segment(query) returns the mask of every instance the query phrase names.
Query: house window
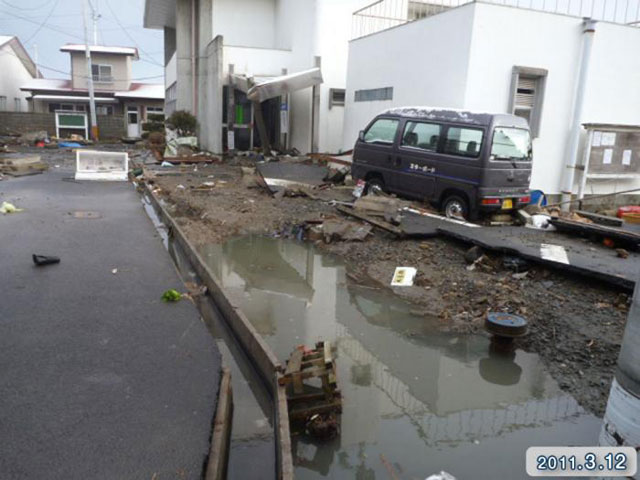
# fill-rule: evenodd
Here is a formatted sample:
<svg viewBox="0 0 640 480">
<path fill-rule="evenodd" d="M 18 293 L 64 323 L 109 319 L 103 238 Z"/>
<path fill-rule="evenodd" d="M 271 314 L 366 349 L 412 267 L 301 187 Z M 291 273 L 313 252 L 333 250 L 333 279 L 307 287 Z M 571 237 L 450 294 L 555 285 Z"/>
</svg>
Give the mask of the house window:
<svg viewBox="0 0 640 480">
<path fill-rule="evenodd" d="M 345 89 L 339 89 L 331 88 L 330 91 L 330 99 L 329 108 L 332 108 L 334 106 L 345 106 L 345 100 L 346 94 Z"/>
<path fill-rule="evenodd" d="M 92 72 L 93 80 L 97 82 L 112 82 L 113 80 L 112 73 L 112 69 L 111 65 L 92 64 Z"/>
<path fill-rule="evenodd" d="M 69 111 L 73 111 L 74 109 L 74 105 L 72 104 L 61 104 L 60 106 L 60 110 Z"/>
<path fill-rule="evenodd" d="M 99 115 L 113 115 L 113 107 L 111 106 L 107 106 L 100 105 L 96 106 L 96 114 Z"/>
<path fill-rule="evenodd" d="M 22 110 L 21 105 L 21 99 L 19 98 L 14 98 L 14 102 L 15 108 L 14 110 L 17 112 L 19 112 Z"/>
<path fill-rule="evenodd" d="M 0 96 L 0 111 L 6 111 L 7 107 L 7 97 L 5 96 Z"/>
<path fill-rule="evenodd" d="M 509 111 L 515 115 L 519 116 L 527 120 L 529 124 L 532 138 L 535 138 L 539 136 L 545 87 L 547 74 L 547 70 L 516 66 L 513 68 L 511 92 L 509 100 Z"/>
<path fill-rule="evenodd" d="M 447 131 L 445 144 L 444 153 L 460 156 L 473 157 L 478 157 L 482 145 L 483 131 L 479 129 L 466 128 L 462 127 L 449 127 Z"/>
<path fill-rule="evenodd" d="M 387 87 L 383 88 L 362 90 L 355 91 L 355 102 L 376 101 L 393 100 L 393 87 Z"/>
</svg>

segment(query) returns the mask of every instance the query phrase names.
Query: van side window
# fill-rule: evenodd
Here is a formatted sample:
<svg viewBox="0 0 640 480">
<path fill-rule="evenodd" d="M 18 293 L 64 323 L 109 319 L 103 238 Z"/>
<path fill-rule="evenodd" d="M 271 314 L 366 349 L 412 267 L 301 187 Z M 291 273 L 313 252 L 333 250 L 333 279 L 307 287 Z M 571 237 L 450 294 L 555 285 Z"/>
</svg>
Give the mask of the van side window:
<svg viewBox="0 0 640 480">
<path fill-rule="evenodd" d="M 401 145 L 407 147 L 412 147 L 430 151 L 436 151 L 440 137 L 441 126 L 437 124 L 409 121 L 406 125 L 404 133 L 403 133 Z"/>
<path fill-rule="evenodd" d="M 483 137 L 483 131 L 479 129 L 466 128 L 460 127 L 449 127 L 447 133 L 444 150 L 444 153 L 469 157 L 477 157 L 479 154 L 481 149 Z"/>
<path fill-rule="evenodd" d="M 398 126 L 399 120 L 381 118 L 374 122 L 364 135 L 364 143 L 376 143 L 393 144 Z"/>
</svg>

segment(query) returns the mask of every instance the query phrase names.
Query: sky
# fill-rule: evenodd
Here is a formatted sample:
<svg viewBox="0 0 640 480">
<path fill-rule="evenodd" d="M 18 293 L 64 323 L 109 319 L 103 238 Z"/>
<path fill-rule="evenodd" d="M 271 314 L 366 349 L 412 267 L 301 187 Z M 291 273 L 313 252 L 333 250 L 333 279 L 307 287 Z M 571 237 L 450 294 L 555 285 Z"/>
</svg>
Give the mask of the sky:
<svg viewBox="0 0 640 480">
<path fill-rule="evenodd" d="M 59 48 L 66 43 L 84 43 L 83 4 L 86 0 L 0 0 L 0 35 L 17 35 L 34 60 L 37 45 L 39 67 L 45 78 L 70 78 L 70 61 L 69 54 L 60 52 Z M 89 0 L 99 17 L 97 24 L 98 44 L 114 46 L 131 46 L 139 49 L 140 60 L 133 62 L 133 80 L 149 83 L 163 83 L 163 31 L 143 28 L 144 0 Z M 89 22 L 89 41 L 93 44 L 93 23 Z M 88 7 L 89 17 L 92 10 Z"/>
</svg>

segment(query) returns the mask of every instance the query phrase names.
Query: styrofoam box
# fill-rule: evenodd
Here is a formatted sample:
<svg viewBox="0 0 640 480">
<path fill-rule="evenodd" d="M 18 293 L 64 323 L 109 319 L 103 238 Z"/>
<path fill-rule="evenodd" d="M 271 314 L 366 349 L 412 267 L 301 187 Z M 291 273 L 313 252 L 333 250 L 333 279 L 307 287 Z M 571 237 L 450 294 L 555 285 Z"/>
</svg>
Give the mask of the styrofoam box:
<svg viewBox="0 0 640 480">
<path fill-rule="evenodd" d="M 124 152 L 105 152 L 90 150 L 76 150 L 76 167 L 75 180 L 127 181 L 128 169 L 128 153 Z"/>
</svg>

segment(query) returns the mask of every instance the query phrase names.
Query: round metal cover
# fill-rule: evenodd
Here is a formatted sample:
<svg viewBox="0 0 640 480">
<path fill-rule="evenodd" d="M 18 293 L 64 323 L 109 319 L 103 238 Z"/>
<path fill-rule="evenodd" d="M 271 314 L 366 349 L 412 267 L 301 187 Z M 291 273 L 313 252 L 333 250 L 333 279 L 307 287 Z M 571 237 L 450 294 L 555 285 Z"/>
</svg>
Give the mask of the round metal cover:
<svg viewBox="0 0 640 480">
<path fill-rule="evenodd" d="M 77 211 L 73 211 L 72 214 L 74 218 L 83 219 L 94 219 L 101 218 L 102 216 L 100 212 L 94 211 L 85 211 L 79 210 Z"/>
<path fill-rule="evenodd" d="M 485 327 L 491 334 L 507 337 L 518 337 L 524 335 L 527 329 L 527 321 L 523 318 L 519 316 L 507 313 L 497 312 L 488 312 L 485 322 Z"/>
</svg>

